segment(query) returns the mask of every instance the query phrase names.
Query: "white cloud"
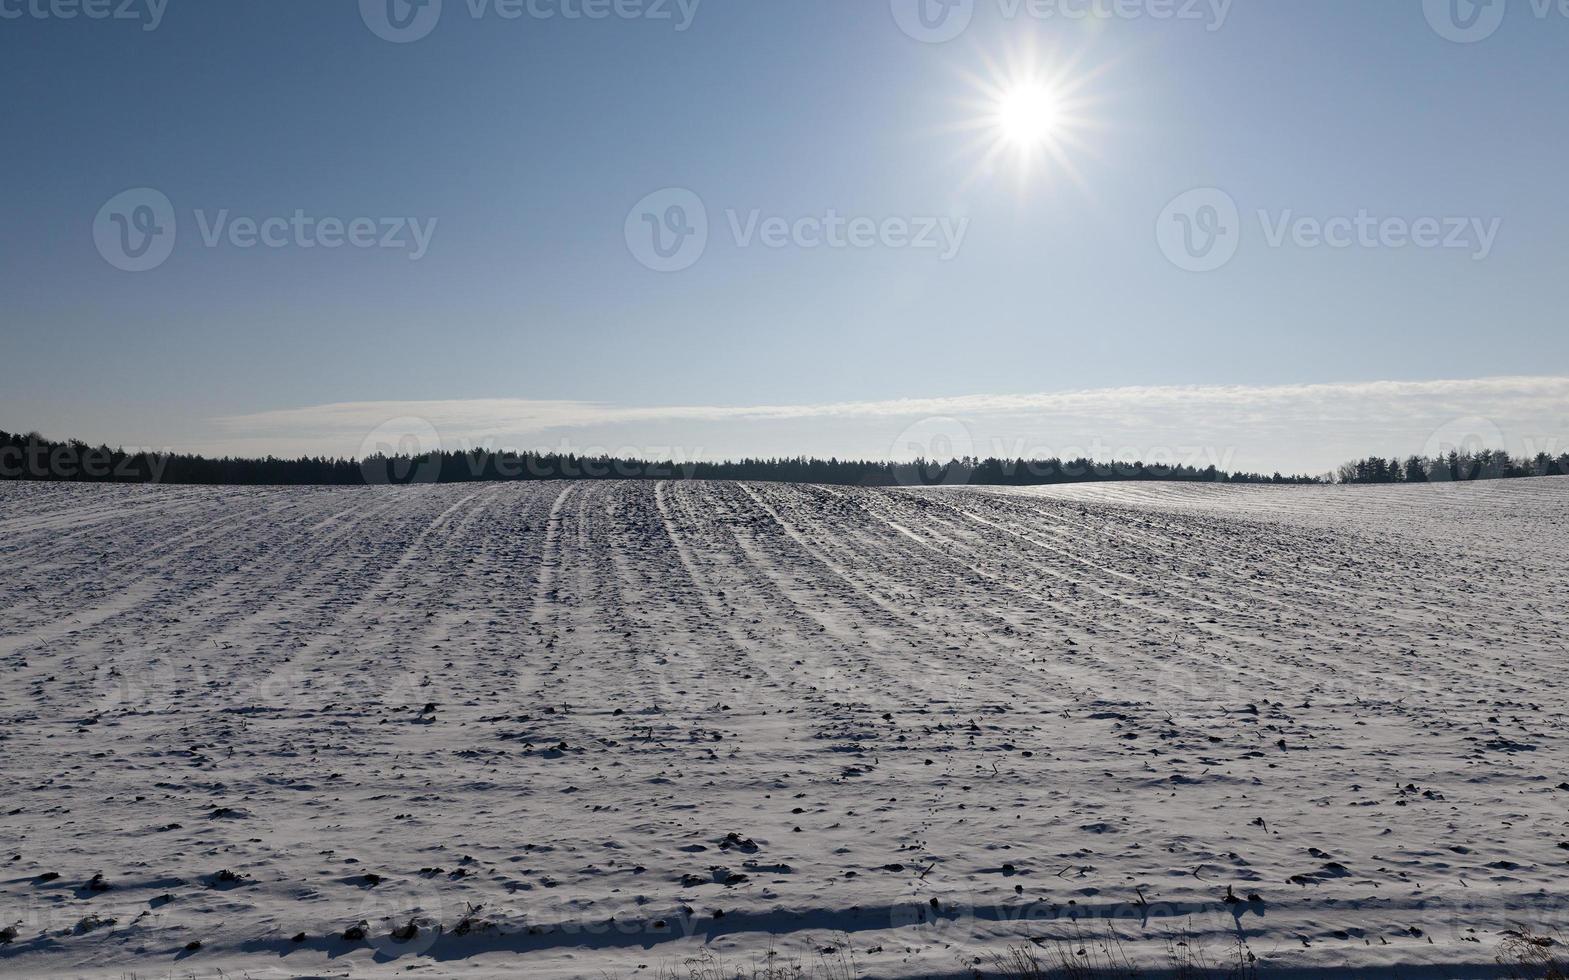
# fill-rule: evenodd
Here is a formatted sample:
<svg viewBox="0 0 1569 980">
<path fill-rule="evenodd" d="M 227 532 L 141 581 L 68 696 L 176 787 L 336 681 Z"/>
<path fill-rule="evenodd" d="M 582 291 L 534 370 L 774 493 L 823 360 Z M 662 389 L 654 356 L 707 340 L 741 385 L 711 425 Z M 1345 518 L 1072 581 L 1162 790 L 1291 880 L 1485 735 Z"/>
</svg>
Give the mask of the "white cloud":
<svg viewBox="0 0 1569 980">
<path fill-rule="evenodd" d="M 1239 466 L 1304 468 L 1335 465 L 1340 453 L 1419 452 L 1432 434 L 1463 419 L 1481 419 L 1523 450 L 1521 442 L 1569 433 L 1569 376 L 1416 381 L 1389 381 L 1263 386 L 1144 386 L 1016 395 L 982 395 L 813 404 L 722 406 L 621 406 L 595 402 L 492 399 L 339 403 L 214 419 L 214 444 L 233 452 L 357 454 L 365 435 L 394 419 L 415 418 L 432 425 L 448 448 L 527 448 L 576 443 L 577 436 L 592 436 L 596 447 L 622 448 L 648 444 L 651 432 L 668 441 L 699 431 L 721 445 L 707 456 L 731 456 L 764 451 L 888 455 L 897 430 L 922 418 L 951 417 L 970 429 L 979 453 L 1102 447 L 1107 452 L 1171 447 L 1172 441 L 1227 450 Z M 799 444 L 757 449 L 749 437 L 767 432 L 771 444 L 794 430 Z M 826 430 L 845 443 L 840 449 L 823 443 Z"/>
</svg>

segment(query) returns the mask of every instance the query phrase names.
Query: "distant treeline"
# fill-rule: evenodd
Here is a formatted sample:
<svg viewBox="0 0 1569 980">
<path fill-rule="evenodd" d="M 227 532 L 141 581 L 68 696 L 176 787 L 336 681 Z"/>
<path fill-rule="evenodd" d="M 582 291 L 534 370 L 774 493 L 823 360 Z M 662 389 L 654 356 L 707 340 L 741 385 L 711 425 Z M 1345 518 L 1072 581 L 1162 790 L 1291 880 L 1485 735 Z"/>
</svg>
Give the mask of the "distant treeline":
<svg viewBox="0 0 1569 980">
<path fill-rule="evenodd" d="M 1402 461 L 1396 458 L 1384 459 L 1373 457 L 1344 464 L 1337 475 L 1340 482 L 1351 484 L 1426 483 L 1569 475 L 1569 452 L 1556 457 L 1544 452 L 1530 458 L 1517 458 L 1504 451 L 1484 449 L 1476 452 L 1453 451 L 1442 457 L 1411 456 Z"/>
<path fill-rule="evenodd" d="M 711 462 L 653 461 L 606 456 L 482 451 L 432 453 L 420 456 L 375 456 L 362 460 L 327 458 L 211 458 L 187 454 L 135 453 L 77 442 L 52 442 L 36 434 L 16 435 L 0 431 L 0 479 L 204 485 L 291 485 L 336 486 L 582 479 L 627 480 L 733 480 L 863 486 L 983 485 L 1025 486 L 1067 483 L 1155 480 L 1191 482 L 1305 484 L 1325 482 L 1322 478 L 1225 472 L 1216 467 L 1051 459 L 966 459 L 904 463 L 800 457 Z"/>
</svg>

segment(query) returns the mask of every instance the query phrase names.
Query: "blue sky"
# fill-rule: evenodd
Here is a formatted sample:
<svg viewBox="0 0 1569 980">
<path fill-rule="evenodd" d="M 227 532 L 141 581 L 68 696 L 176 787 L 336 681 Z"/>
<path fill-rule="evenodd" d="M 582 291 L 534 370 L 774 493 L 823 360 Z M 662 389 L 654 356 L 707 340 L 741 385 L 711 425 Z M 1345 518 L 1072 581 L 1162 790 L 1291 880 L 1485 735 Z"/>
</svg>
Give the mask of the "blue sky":
<svg viewBox="0 0 1569 980">
<path fill-rule="evenodd" d="M 446 0 L 429 36 L 399 44 L 377 35 L 375 5 L 345 0 L 113 0 L 139 19 L 62 17 L 78 0 L 0 0 L 0 79 L 5 85 L 0 317 L 11 369 L 0 397 L 0 427 L 134 445 L 225 451 L 356 452 L 370 432 L 395 419 L 425 418 L 446 442 L 736 453 L 894 454 L 953 423 L 984 452 L 996 443 L 1145 450 L 1207 446 L 1248 467 L 1320 470 L 1347 454 L 1418 451 L 1441 430 L 1496 433 L 1514 448 L 1569 436 L 1563 376 L 1569 353 L 1569 196 L 1557 185 L 1569 144 L 1561 96 L 1569 82 L 1569 16 L 1517 0 L 1487 38 L 1450 40 L 1421 1 L 1198 4 L 1101 0 L 1106 18 L 1071 17 L 1091 0 L 1006 0 L 975 0 L 966 31 L 940 44 L 901 31 L 898 0 L 668 3 L 639 16 L 575 17 L 584 0 L 538 0 L 516 20 L 480 0 Z M 166 259 L 147 271 L 123 271 L 99 246 L 110 200 L 139 187 L 162 194 L 178 229 Z M 670 273 L 647 268 L 627 239 L 649 194 L 662 221 L 669 187 L 691 193 L 707 209 L 708 244 L 694 264 Z M 1212 187 L 1235 206 L 1233 257 L 1207 272 L 1169 256 L 1172 201 Z M 986 161 L 998 93 L 1046 89 L 1057 104 L 1050 151 Z M 389 247 L 303 247 L 311 236 L 274 224 L 280 247 L 248 246 L 244 222 L 299 215 L 307 227 L 366 219 Z M 811 247 L 830 213 L 877 229 L 868 248 Z M 773 218 L 794 229 L 777 249 L 735 233 Z M 1345 232 L 1360 215 L 1373 233 L 1330 248 L 1319 226 Z M 914 247 L 888 225 L 932 229 L 937 248 Z M 1453 248 L 1408 243 L 1422 221 Z M 1477 389 L 1431 382 L 1538 378 Z M 1074 404 L 1009 397 L 1085 392 Z M 429 238 L 417 252 L 407 218 Z"/>
</svg>

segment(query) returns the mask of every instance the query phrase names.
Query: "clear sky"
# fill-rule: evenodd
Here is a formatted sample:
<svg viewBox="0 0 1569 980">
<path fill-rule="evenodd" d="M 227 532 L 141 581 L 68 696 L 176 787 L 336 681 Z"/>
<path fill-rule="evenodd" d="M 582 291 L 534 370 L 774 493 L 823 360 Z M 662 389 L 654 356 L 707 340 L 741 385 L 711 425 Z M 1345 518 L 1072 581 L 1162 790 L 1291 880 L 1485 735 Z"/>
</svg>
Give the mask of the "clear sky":
<svg viewBox="0 0 1569 980">
<path fill-rule="evenodd" d="M 389 419 L 424 418 L 447 443 L 744 453 L 904 454 L 938 431 L 977 448 L 1209 449 L 1243 467 L 1324 470 L 1347 454 L 1415 452 L 1447 430 L 1569 450 L 1569 197 L 1562 176 L 1569 153 L 1569 16 L 1540 0 L 1450 1 L 1076 0 L 897 0 L 449 0 L 421 9 L 399 0 L 1 0 L 0 321 L 6 359 L 0 427 L 164 449 L 354 453 Z"/>
</svg>

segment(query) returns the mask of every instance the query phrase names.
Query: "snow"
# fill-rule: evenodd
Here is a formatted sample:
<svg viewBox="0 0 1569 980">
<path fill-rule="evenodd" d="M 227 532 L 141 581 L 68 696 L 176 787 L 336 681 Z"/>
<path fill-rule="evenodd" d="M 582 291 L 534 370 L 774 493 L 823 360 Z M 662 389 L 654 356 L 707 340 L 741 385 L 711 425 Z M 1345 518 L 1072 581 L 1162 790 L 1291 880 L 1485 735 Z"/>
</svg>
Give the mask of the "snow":
<svg viewBox="0 0 1569 980">
<path fill-rule="evenodd" d="M 775 485 L 559 483 L 356 489 L 0 485 L 0 786 L 0 929 L 0 974 L 29 976 L 230 975 L 653 976 L 707 947 L 723 957 L 844 948 L 866 977 L 961 976 L 1007 944 L 1115 928 L 1134 956 L 1159 963 L 1173 934 L 1219 953 L 1240 935 L 1263 967 L 1278 975 L 1486 976 L 1504 928 L 1569 926 L 1569 741 L 1564 724 L 1569 480 L 1549 479 L 1424 487 L 1241 487 L 1135 484 L 1030 489 L 869 490 Z"/>
</svg>

